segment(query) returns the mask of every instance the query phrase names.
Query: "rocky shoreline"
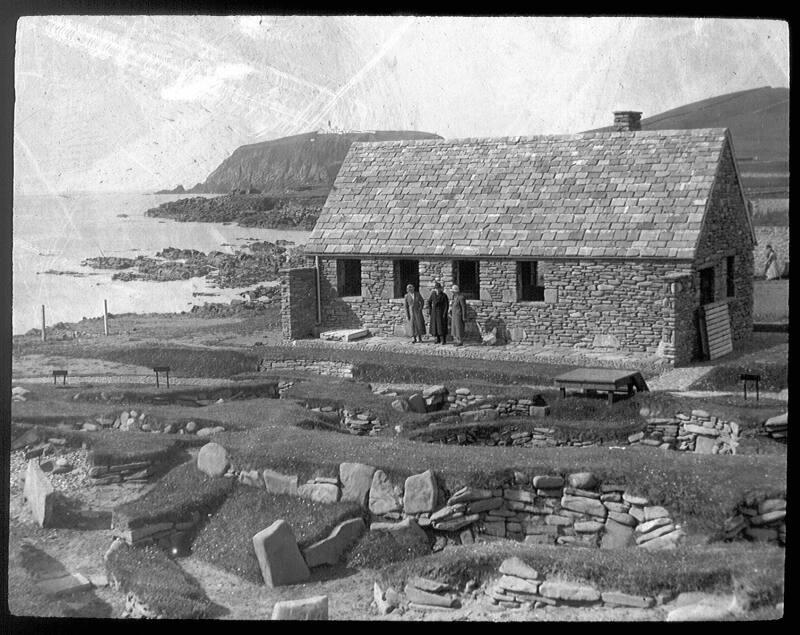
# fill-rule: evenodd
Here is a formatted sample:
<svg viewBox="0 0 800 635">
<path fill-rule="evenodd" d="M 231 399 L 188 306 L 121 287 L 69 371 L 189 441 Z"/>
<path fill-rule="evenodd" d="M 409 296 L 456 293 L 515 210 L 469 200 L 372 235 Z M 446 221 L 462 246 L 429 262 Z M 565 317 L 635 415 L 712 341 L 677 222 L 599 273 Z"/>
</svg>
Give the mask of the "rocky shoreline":
<svg viewBox="0 0 800 635">
<path fill-rule="evenodd" d="M 324 204 L 327 194 L 327 192 L 299 196 L 285 195 L 272 196 L 261 194 L 231 194 L 214 197 L 193 197 L 165 203 L 146 211 L 145 215 L 149 217 L 166 218 L 182 222 L 209 222 L 236 223 L 240 226 L 275 229 L 312 230 Z"/>
<path fill-rule="evenodd" d="M 153 281 L 160 282 L 190 279 L 196 277 L 206 277 L 217 288 L 239 288 L 279 279 L 279 270 L 284 267 L 300 265 L 303 261 L 303 248 L 288 241 L 279 240 L 275 243 L 260 241 L 249 243 L 244 248 L 229 254 L 217 251 L 206 253 L 196 250 L 169 247 L 151 257 L 139 256 L 132 258 L 107 256 L 84 259 L 81 265 L 95 269 L 116 270 L 111 279 L 121 281 Z"/>
</svg>

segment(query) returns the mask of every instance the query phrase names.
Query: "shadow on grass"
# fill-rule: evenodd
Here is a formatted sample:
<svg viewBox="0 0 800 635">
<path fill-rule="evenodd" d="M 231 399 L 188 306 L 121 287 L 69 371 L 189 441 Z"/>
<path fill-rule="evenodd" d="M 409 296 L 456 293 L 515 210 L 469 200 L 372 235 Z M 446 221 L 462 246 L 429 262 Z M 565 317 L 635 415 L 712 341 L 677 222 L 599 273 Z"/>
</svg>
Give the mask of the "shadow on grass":
<svg viewBox="0 0 800 635">
<path fill-rule="evenodd" d="M 96 510 L 86 508 L 78 501 L 58 492 L 54 502 L 52 523 L 48 526 L 55 529 L 71 529 L 91 531 L 96 530 L 107 530 L 111 528 L 112 511 L 108 510 Z"/>
<path fill-rule="evenodd" d="M 324 582 L 328 581 L 348 578 L 353 576 L 359 572 L 357 568 L 349 567 L 343 563 L 339 563 L 335 565 L 323 565 L 314 568 L 311 572 L 311 577 L 309 582 Z"/>
<path fill-rule="evenodd" d="M 226 607 L 210 600 L 205 592 L 205 590 L 199 580 L 187 572 L 185 568 L 181 567 L 187 581 L 192 584 L 193 584 L 203 591 L 204 599 L 207 603 L 207 608 L 204 612 L 204 619 L 217 619 L 230 614 L 230 610 Z"/>
<path fill-rule="evenodd" d="M 58 560 L 32 544 L 25 542 L 19 547 L 19 556 L 22 567 L 34 581 L 39 582 L 63 577 L 72 573 Z M 65 617 L 71 617 L 112 618 L 112 606 L 98 597 L 94 590 L 86 590 L 57 597 L 57 600 Z M 42 594 L 42 601 L 55 601 L 54 597 L 43 593 L 37 589 L 37 592 Z"/>
</svg>

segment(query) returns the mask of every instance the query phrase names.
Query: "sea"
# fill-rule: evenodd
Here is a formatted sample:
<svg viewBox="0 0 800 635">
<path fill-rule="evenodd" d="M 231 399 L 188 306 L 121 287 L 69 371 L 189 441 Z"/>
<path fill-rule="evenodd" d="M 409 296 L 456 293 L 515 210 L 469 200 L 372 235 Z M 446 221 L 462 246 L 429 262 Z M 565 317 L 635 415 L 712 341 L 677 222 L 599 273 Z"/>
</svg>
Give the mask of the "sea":
<svg viewBox="0 0 800 635">
<path fill-rule="evenodd" d="M 81 260 L 98 256 L 135 257 L 139 255 L 150 256 L 167 247 L 231 253 L 248 242 L 287 240 L 299 245 L 306 242 L 310 232 L 240 227 L 234 224 L 176 221 L 145 216 L 145 211 L 162 203 L 188 197 L 185 195 L 159 195 L 139 193 L 72 193 L 68 194 L 15 194 L 13 211 L 12 276 L 12 333 L 18 335 L 40 326 L 43 304 L 47 325 L 103 316 L 105 299 L 110 314 L 135 313 L 178 313 L 207 302 L 228 302 L 244 290 L 214 288 L 203 278 L 165 282 L 141 281 L 122 282 L 111 280 L 115 271 L 93 269 L 81 265 Z"/>
</svg>

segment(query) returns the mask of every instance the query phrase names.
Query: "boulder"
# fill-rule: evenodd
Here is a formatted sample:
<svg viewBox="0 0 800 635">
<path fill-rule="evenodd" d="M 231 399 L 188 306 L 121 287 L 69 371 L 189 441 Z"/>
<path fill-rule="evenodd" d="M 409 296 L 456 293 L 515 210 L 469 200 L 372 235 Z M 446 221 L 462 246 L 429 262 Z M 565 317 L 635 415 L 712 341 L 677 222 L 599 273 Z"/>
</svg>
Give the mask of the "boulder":
<svg viewBox="0 0 800 635">
<path fill-rule="evenodd" d="M 365 524 L 362 518 L 354 518 L 342 522 L 336 526 L 328 537 L 313 544 L 303 551 L 304 560 L 310 569 L 324 564 L 331 565 L 338 563 L 342 556 L 351 545 L 355 543 L 365 530 Z"/>
<path fill-rule="evenodd" d="M 376 471 L 376 467 L 358 463 L 341 463 L 339 467 L 339 479 L 342 485 L 341 498 L 342 501 L 351 501 L 356 502 L 364 508 L 368 508 L 369 494 L 373 478 Z"/>
<path fill-rule="evenodd" d="M 34 519 L 40 527 L 47 527 L 52 524 L 55 496 L 55 491 L 50 481 L 41 469 L 36 459 L 30 459 L 28 463 L 23 493 Z"/>
<path fill-rule="evenodd" d="M 420 393 L 413 393 L 408 399 L 408 404 L 411 411 L 422 414 L 426 413 L 426 405 L 425 400 Z"/>
<path fill-rule="evenodd" d="M 197 458 L 197 466 L 199 470 L 212 477 L 219 477 L 224 475 L 229 466 L 229 460 L 227 452 L 224 447 L 214 442 L 210 442 L 202 447 L 199 452 Z"/>
<path fill-rule="evenodd" d="M 254 548 L 265 583 L 271 587 L 301 583 L 307 581 L 310 576 L 310 571 L 298 547 L 294 533 L 290 525 L 285 520 L 277 520 L 272 525 L 253 536 L 252 540 Z"/>
<path fill-rule="evenodd" d="M 272 620 L 316 621 L 321 621 L 328 620 L 328 596 L 315 596 L 310 598 L 295 600 L 278 601 L 274 604 L 272 615 Z"/>
<path fill-rule="evenodd" d="M 434 473 L 430 469 L 422 473 L 410 476 L 405 480 L 403 506 L 405 514 L 416 514 L 434 511 L 437 503 L 438 486 Z"/>
<path fill-rule="evenodd" d="M 577 489 L 592 490 L 597 485 L 598 481 L 595 475 L 590 472 L 581 472 L 579 473 L 575 473 L 568 475 L 567 482 L 570 487 Z"/>
<path fill-rule="evenodd" d="M 386 473 L 381 470 L 375 470 L 369 491 L 369 509 L 372 514 L 379 515 L 400 511 L 402 508 L 402 499 L 395 489 Z"/>
<path fill-rule="evenodd" d="M 330 483 L 308 483 L 303 485 L 298 486 L 297 490 L 298 496 L 322 503 L 328 504 L 337 502 L 339 500 L 340 490 L 338 486 Z"/>
<path fill-rule="evenodd" d="M 298 496 L 298 479 L 297 475 L 285 475 L 269 469 L 265 469 L 262 473 L 262 476 L 266 490 L 271 493 L 280 494 L 286 494 L 294 496 Z"/>
<path fill-rule="evenodd" d="M 539 580 L 540 576 L 539 572 L 527 564 L 518 557 L 510 557 L 503 561 L 500 566 L 499 571 L 502 574 L 528 580 Z"/>
<path fill-rule="evenodd" d="M 769 429 L 778 428 L 786 428 L 788 425 L 788 412 L 770 418 L 765 421 L 764 426 Z"/>
</svg>

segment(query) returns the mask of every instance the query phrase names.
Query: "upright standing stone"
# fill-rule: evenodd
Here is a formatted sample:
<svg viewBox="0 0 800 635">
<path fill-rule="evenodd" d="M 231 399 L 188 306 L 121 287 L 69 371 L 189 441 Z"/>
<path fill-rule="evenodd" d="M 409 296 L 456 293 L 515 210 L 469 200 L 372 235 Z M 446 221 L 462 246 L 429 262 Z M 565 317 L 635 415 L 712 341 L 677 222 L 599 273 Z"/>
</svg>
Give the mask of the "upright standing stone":
<svg viewBox="0 0 800 635">
<path fill-rule="evenodd" d="M 370 489 L 376 468 L 368 465 L 357 463 L 341 463 L 339 469 L 339 479 L 342 485 L 341 500 L 357 502 L 363 508 L 367 508 Z"/>
<path fill-rule="evenodd" d="M 372 514 L 382 515 L 402 510 L 402 499 L 395 490 L 387 474 L 381 470 L 375 470 L 369 492 L 369 509 Z"/>
<path fill-rule="evenodd" d="M 253 544 L 265 583 L 271 587 L 301 583 L 309 579 L 310 572 L 299 550 L 294 533 L 290 525 L 285 520 L 278 520 L 265 529 L 253 536 Z"/>
<path fill-rule="evenodd" d="M 50 481 L 41 469 L 36 459 L 30 459 L 28 463 L 23 494 L 28 503 L 32 514 L 37 523 L 42 527 L 50 526 L 53 517 L 54 495 L 54 489 Z"/>
<path fill-rule="evenodd" d="M 430 469 L 422 473 L 411 476 L 406 479 L 404 491 L 404 510 L 406 514 L 415 514 L 419 513 L 430 512 L 434 510 L 437 502 L 437 483 L 434 474 Z"/>
</svg>

